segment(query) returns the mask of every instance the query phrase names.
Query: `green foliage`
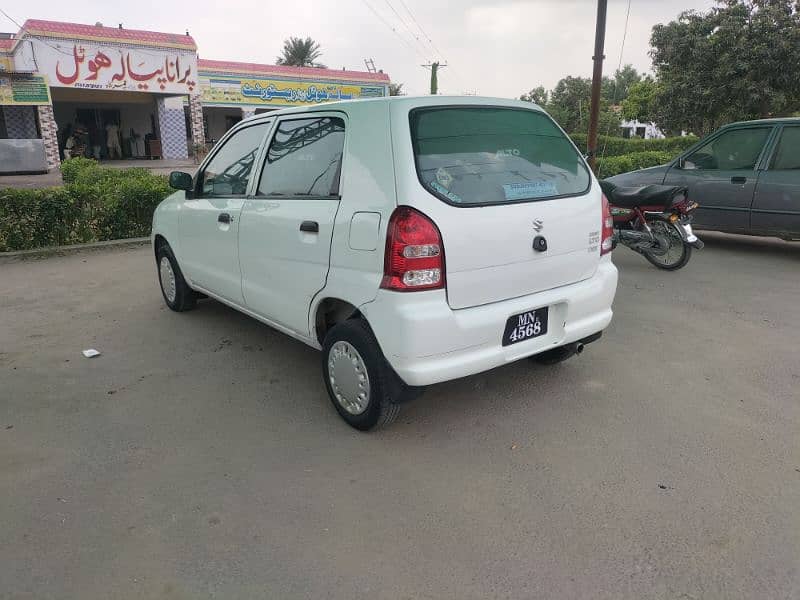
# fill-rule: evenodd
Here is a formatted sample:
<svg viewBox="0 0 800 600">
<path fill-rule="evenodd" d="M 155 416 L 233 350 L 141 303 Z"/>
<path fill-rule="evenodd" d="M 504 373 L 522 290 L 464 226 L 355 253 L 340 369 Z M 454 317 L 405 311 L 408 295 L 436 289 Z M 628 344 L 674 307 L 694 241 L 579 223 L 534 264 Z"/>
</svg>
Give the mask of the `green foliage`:
<svg viewBox="0 0 800 600">
<path fill-rule="evenodd" d="M 597 170 L 599 179 L 639 169 L 665 164 L 674 158 L 675 154 L 668 151 L 646 151 L 616 156 L 609 156 L 597 159 Z"/>
<path fill-rule="evenodd" d="M 658 105 L 656 101 L 656 97 L 659 92 L 659 86 L 652 78 L 648 77 L 636 83 L 631 86 L 627 97 L 622 103 L 622 116 L 627 120 L 637 120 L 641 122 L 656 122 L 661 120 L 658 111 Z"/>
<path fill-rule="evenodd" d="M 323 54 L 320 45 L 310 37 L 302 38 L 292 36 L 284 41 L 284 43 L 281 56 L 276 58 L 276 64 L 281 65 L 305 67 L 313 67 L 324 68 L 326 66 L 315 61 Z"/>
<path fill-rule="evenodd" d="M 624 138 L 611 136 L 598 136 L 598 156 L 611 157 L 646 152 L 669 152 L 673 158 L 697 142 L 699 138 L 694 136 L 674 137 L 659 139 Z M 577 133 L 569 135 L 581 151 L 585 151 L 587 146 L 587 134 Z"/>
<path fill-rule="evenodd" d="M 62 178 L 65 183 L 73 183 L 80 174 L 87 170 L 99 168 L 97 161 L 87 158 L 77 157 L 65 161 L 62 163 L 61 168 Z"/>
<path fill-rule="evenodd" d="M 641 81 L 642 77 L 632 65 L 629 64 L 616 71 L 613 78 L 608 77 L 604 77 L 601 89 L 601 94 L 604 99 L 611 104 L 621 104 L 628 96 L 632 86 Z"/>
<path fill-rule="evenodd" d="M 166 177 L 151 174 L 145 169 L 117 169 L 100 167 L 95 161 L 78 158 L 63 162 L 62 171 L 66 186 L 41 189 L 0 189 L 0 251 L 22 250 L 49 246 L 146 236 L 150 231 L 153 212 L 160 201 L 171 192 Z"/>
<path fill-rule="evenodd" d="M 520 96 L 520 100 L 533 102 L 545 108 L 561 127 L 568 131 L 584 132 L 588 131 L 591 102 L 591 80 L 587 78 L 568 76 L 559 81 L 554 89 L 549 92 L 542 86 L 535 87 L 529 92 Z M 599 121 L 599 132 L 617 133 L 621 123 L 620 115 L 611 108 L 608 98 L 602 97 L 601 101 Z M 637 72 L 629 66 L 622 70 L 617 72 L 622 79 L 629 76 L 629 71 Z"/>
<path fill-rule="evenodd" d="M 532 89 L 526 94 L 522 94 L 519 99 L 523 101 L 531 102 L 543 107 L 547 106 L 549 98 L 549 92 L 541 85 Z"/>
<path fill-rule="evenodd" d="M 677 20 L 653 27 L 651 39 L 653 65 L 660 85 L 655 102 L 663 116 L 658 123 L 673 131 L 684 129 L 700 134 L 709 132 L 726 122 L 770 116 L 784 116 L 800 110 L 800 81 L 796 67 L 800 62 L 800 14 L 795 0 L 725 0 L 707 13 L 690 11 L 681 13 Z"/>
</svg>

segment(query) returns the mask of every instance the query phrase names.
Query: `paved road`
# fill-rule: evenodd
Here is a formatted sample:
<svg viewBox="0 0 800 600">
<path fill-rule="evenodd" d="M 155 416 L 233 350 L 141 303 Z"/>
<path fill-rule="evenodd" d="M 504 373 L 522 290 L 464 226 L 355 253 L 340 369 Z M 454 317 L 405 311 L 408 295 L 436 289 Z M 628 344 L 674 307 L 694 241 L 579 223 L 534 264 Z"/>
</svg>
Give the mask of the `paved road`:
<svg viewBox="0 0 800 600">
<path fill-rule="evenodd" d="M 212 301 L 183 316 L 164 309 L 148 248 L 96 252 L 0 265 L 0 598 L 167 598 L 453 599 L 490 598 L 799 598 L 800 582 L 800 245 L 708 235 L 708 246 L 680 273 L 660 273 L 624 248 L 614 252 L 622 273 L 614 321 L 606 336 L 577 359 L 552 369 L 521 363 L 429 389 L 388 431 L 364 436 L 348 428 L 329 405 L 320 379 L 318 353 Z M 80 350 L 99 348 L 101 357 L 85 360 Z"/>
</svg>

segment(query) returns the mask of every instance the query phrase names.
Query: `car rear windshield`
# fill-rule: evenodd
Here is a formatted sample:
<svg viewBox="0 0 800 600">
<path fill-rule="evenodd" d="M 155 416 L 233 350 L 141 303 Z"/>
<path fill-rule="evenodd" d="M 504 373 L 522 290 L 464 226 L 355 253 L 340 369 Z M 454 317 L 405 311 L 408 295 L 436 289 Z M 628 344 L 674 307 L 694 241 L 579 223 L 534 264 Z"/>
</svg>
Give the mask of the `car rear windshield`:
<svg viewBox="0 0 800 600">
<path fill-rule="evenodd" d="M 586 193 L 589 187 L 590 176 L 583 160 L 569 140 L 546 114 L 533 110 L 490 107 L 448 107 L 414 110 L 411 114 L 411 132 L 417 171 L 421 183 L 436 196 L 449 204 L 469 206 L 544 200 Z"/>
</svg>

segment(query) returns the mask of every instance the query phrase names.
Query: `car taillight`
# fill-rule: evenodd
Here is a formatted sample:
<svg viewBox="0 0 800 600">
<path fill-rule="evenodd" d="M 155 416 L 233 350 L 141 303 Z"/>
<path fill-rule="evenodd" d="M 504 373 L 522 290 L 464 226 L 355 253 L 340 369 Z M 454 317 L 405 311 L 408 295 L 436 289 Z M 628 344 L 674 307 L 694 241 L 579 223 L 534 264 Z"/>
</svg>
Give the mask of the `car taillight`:
<svg viewBox="0 0 800 600">
<path fill-rule="evenodd" d="M 613 218 L 611 214 L 609 203 L 604 194 L 602 196 L 602 219 L 600 252 L 601 256 L 610 252 L 613 248 Z"/>
<path fill-rule="evenodd" d="M 382 288 L 397 291 L 411 291 L 445 288 L 445 271 L 443 246 L 440 232 L 436 226 L 428 217 L 412 208 L 401 206 L 396 209 L 390 219 L 388 227 L 385 255 L 384 276 L 381 284 Z"/>
</svg>

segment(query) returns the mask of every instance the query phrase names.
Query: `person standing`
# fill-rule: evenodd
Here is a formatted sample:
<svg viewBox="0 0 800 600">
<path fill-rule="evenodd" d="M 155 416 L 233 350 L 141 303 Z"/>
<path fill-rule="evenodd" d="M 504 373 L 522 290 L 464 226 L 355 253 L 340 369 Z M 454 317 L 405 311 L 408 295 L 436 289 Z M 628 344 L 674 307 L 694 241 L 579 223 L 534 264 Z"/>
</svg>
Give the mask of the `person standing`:
<svg viewBox="0 0 800 600">
<path fill-rule="evenodd" d="M 106 130 L 108 155 L 109 159 L 114 158 L 122 158 L 121 148 L 119 136 L 119 125 L 112 121 L 107 123 L 105 129 Z"/>
<path fill-rule="evenodd" d="M 91 148 L 92 158 L 100 161 L 101 155 L 101 151 L 103 143 L 103 133 L 96 123 L 89 126 L 89 140 Z"/>
</svg>

